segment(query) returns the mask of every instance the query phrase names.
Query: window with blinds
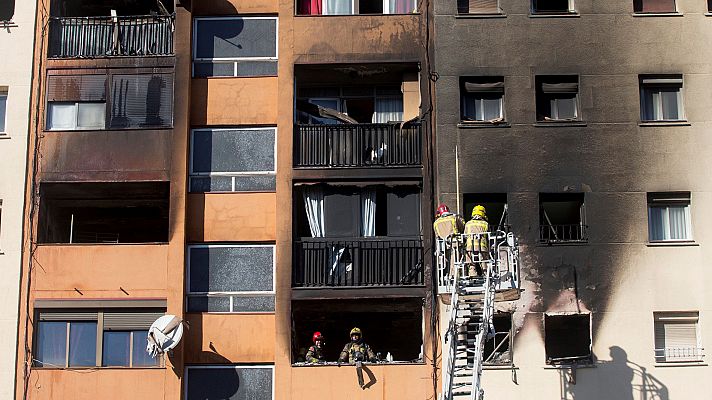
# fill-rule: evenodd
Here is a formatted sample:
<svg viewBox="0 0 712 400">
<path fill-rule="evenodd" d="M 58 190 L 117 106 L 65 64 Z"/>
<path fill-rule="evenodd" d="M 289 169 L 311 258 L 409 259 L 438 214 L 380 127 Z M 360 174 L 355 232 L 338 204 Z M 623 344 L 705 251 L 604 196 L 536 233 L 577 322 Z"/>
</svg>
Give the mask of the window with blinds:
<svg viewBox="0 0 712 400">
<path fill-rule="evenodd" d="M 648 206 L 649 240 L 652 242 L 675 241 L 689 241 L 693 240 L 691 224 L 690 203 L 690 192 L 668 192 L 664 193 L 648 193 Z"/>
<path fill-rule="evenodd" d="M 536 112 L 537 121 L 542 122 L 560 122 L 577 121 L 581 119 L 579 111 L 579 102 L 578 98 L 579 88 L 578 76 L 574 75 L 555 75 L 551 76 L 536 76 Z"/>
<path fill-rule="evenodd" d="M 477 122 L 494 123 L 499 123 L 504 121 L 503 103 L 504 93 L 504 81 L 503 77 L 461 77 L 460 82 L 461 104 L 461 121 L 465 123 Z"/>
<path fill-rule="evenodd" d="M 676 13 L 676 4 L 675 0 L 633 0 L 634 8 L 634 12 L 639 13 Z"/>
<path fill-rule="evenodd" d="M 117 309 L 101 310 L 78 309 L 65 311 L 47 310 L 39 310 L 36 331 L 33 362 L 35 366 L 49 368 L 92 367 L 153 367 L 160 366 L 161 359 L 151 357 L 145 350 L 149 328 L 154 321 L 164 315 L 164 311 L 157 309 L 145 309 L 133 310 Z"/>
<path fill-rule="evenodd" d="M 682 75 L 641 75 L 639 78 L 640 85 L 641 117 L 641 121 L 685 121 L 685 116 L 682 98 L 683 79 Z"/>
<path fill-rule="evenodd" d="M 52 75 L 48 76 L 46 92 L 47 110 L 45 125 L 47 130 L 59 130 L 64 131 L 83 130 L 169 128 L 173 126 L 173 87 L 174 75 L 170 73 L 151 73 L 149 74 L 124 74 Z"/>
<path fill-rule="evenodd" d="M 532 0 L 532 13 L 537 14 L 559 14 L 574 13 L 575 9 L 574 0 Z"/>
<path fill-rule="evenodd" d="M 501 13 L 498 2 L 498 0 L 458 0 L 457 5 L 459 14 L 497 14 Z"/>
<path fill-rule="evenodd" d="M 655 355 L 656 362 L 695 362 L 702 361 L 702 348 L 699 339 L 698 324 L 699 316 L 699 312 L 655 312 L 654 317 Z"/>
</svg>

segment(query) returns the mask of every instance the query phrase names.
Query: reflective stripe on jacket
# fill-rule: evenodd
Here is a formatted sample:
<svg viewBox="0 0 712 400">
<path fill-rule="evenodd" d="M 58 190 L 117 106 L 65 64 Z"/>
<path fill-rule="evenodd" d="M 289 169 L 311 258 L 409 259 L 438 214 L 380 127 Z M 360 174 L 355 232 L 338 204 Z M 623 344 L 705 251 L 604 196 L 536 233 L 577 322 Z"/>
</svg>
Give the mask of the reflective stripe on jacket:
<svg viewBox="0 0 712 400">
<path fill-rule="evenodd" d="M 459 235 L 462 231 L 462 222 L 460 218 L 455 214 L 448 214 L 440 217 L 434 222 L 433 227 L 435 231 L 437 237 L 441 239 L 445 239 L 453 235 Z"/>
<path fill-rule="evenodd" d="M 489 225 L 487 221 L 478 219 L 472 219 L 466 223 L 464 231 L 465 235 L 472 235 L 481 233 L 485 233 L 489 231 Z M 486 235 L 482 235 L 479 240 L 475 240 L 473 236 L 467 236 L 466 248 L 468 251 L 487 252 L 488 250 L 488 239 Z"/>
</svg>

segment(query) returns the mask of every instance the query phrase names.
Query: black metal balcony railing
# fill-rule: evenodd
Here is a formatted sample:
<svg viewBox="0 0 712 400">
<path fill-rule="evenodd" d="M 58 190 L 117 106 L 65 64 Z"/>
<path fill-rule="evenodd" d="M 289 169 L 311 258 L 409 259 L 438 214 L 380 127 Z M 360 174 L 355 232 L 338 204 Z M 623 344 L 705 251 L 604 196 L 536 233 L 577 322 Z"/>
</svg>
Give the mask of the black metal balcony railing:
<svg viewBox="0 0 712 400">
<path fill-rule="evenodd" d="M 549 244 L 554 243 L 564 243 L 587 242 L 588 238 L 587 232 L 588 226 L 580 224 L 565 224 L 563 225 L 540 225 L 540 242 Z"/>
<path fill-rule="evenodd" d="M 49 58 L 79 58 L 104 57 L 174 55 L 173 43 L 174 19 L 173 15 L 148 16 L 90 17 L 54 17 L 50 18 L 49 53 Z"/>
<path fill-rule="evenodd" d="M 420 166 L 422 161 L 422 147 L 421 128 L 420 124 L 406 124 L 402 128 L 400 124 L 344 124 L 330 125 L 308 124 L 297 124 L 295 128 L 294 155 L 294 162 L 296 167 L 362 167 L 385 166 Z"/>
<path fill-rule="evenodd" d="M 423 266 L 423 250 L 422 239 L 357 238 L 346 240 L 319 238 L 308 238 L 294 243 L 293 287 L 348 287 L 371 286 L 416 286 L 423 285 L 424 279 Z"/>
</svg>

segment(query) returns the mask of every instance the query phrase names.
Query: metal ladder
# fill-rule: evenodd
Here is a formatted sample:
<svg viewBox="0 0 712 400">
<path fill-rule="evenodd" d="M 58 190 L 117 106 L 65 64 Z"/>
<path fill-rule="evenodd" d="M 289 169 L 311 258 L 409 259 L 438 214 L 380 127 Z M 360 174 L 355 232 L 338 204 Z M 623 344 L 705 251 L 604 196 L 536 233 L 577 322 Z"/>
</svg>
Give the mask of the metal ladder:
<svg viewBox="0 0 712 400">
<path fill-rule="evenodd" d="M 478 240 L 480 235 L 486 235 L 490 246 L 490 260 L 480 261 L 483 271 L 483 277 L 466 277 L 463 272 L 474 262 L 468 261 L 464 253 L 460 254 L 457 247 L 452 249 L 455 253 L 455 272 L 451 288 L 451 309 L 447 331 L 444 339 L 445 343 L 446 357 L 443 361 L 443 379 L 442 400 L 455 400 L 459 399 L 484 400 L 484 391 L 481 386 L 481 380 L 485 343 L 490 334 L 494 332 L 492 320 L 494 312 L 495 297 L 498 279 L 498 263 L 499 245 L 496 234 L 482 233 L 473 239 Z M 461 243 L 465 243 L 467 238 L 463 235 Z"/>
</svg>

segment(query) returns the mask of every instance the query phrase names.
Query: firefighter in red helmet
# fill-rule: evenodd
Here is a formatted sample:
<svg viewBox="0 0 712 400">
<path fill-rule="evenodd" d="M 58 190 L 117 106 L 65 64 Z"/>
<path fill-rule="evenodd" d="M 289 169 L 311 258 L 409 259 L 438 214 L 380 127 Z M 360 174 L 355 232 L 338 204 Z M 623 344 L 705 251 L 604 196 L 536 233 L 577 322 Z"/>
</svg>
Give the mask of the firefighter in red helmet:
<svg viewBox="0 0 712 400">
<path fill-rule="evenodd" d="M 305 357 L 307 363 L 320 363 L 325 361 L 323 353 L 323 348 L 325 343 L 322 333 L 317 331 L 312 336 L 313 345 L 309 347 Z"/>
<path fill-rule="evenodd" d="M 440 239 L 440 244 L 437 251 L 437 256 L 442 258 L 447 261 L 450 276 L 454 276 L 455 268 L 455 256 L 456 252 L 454 250 L 460 247 L 460 236 L 464 230 L 464 220 L 457 214 L 451 212 L 446 204 L 440 204 L 436 213 L 436 219 L 433 226 L 437 239 Z"/>
</svg>

